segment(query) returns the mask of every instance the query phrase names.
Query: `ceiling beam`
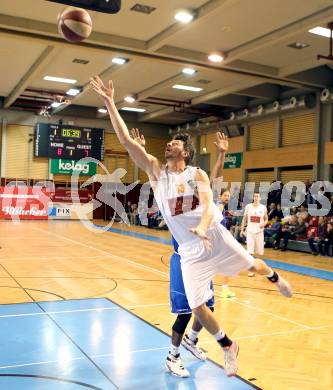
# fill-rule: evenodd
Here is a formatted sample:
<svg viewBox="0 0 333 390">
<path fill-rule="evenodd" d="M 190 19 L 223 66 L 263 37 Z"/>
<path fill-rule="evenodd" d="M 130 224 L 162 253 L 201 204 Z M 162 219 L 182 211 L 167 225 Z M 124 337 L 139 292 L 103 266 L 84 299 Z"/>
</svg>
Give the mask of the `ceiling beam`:
<svg viewBox="0 0 333 390">
<path fill-rule="evenodd" d="M 246 80 L 238 84 L 231 87 L 217 90 L 210 92 L 206 94 L 203 94 L 191 100 L 193 106 L 194 105 L 207 102 L 220 97 L 235 93 L 235 91 L 243 89 L 254 86 L 259 81 L 252 79 L 250 80 Z M 152 119 L 157 118 L 160 116 L 166 115 L 173 112 L 173 108 L 168 107 L 161 110 L 155 111 L 155 112 L 142 115 L 139 119 L 139 122 L 147 122 Z"/>
<path fill-rule="evenodd" d="M 186 66 L 191 65 L 199 69 L 225 72 L 249 77 L 257 77 L 267 82 L 271 82 L 285 84 L 294 81 L 287 78 L 278 77 L 271 74 L 259 74 L 250 70 L 231 69 L 224 66 L 211 64 L 207 59 L 204 59 L 204 53 L 200 54 L 201 58 L 196 58 L 186 57 L 189 51 L 179 49 L 179 52 L 183 52 L 183 58 L 157 53 L 150 53 L 134 49 L 114 47 L 110 35 L 102 34 L 104 38 L 97 41 L 94 38 L 94 44 L 88 39 L 83 42 L 74 44 L 79 49 L 89 50 L 89 54 L 94 51 L 106 53 L 109 55 L 113 52 L 118 54 L 125 55 L 132 59 L 138 59 L 142 61 L 153 61 L 163 63 L 176 64 L 180 66 Z M 5 29 L 1 27 L 2 22 L 1 17 L 5 15 L 0 15 L 0 36 L 11 37 L 9 38 L 17 37 L 31 41 L 50 44 L 64 48 L 69 47 L 73 48 L 73 44 L 66 41 L 57 35 L 43 35 L 43 31 L 35 32 L 35 27 L 30 31 L 23 31 L 17 26 L 13 26 L 9 29 Z M 305 83 L 295 82 L 299 87 L 309 87 Z M 36 23 L 47 24 L 55 28 L 53 24 L 38 22 Z M 35 21 L 30 21 L 30 25 L 34 25 Z"/>
<path fill-rule="evenodd" d="M 227 107 L 234 107 L 238 108 L 245 107 L 248 103 L 248 98 L 244 96 L 238 96 L 238 94 L 230 94 L 230 95 L 217 98 L 207 101 L 207 104 L 212 104 Z"/>
<path fill-rule="evenodd" d="M 268 46 L 271 46 L 279 42 L 289 38 L 300 32 L 307 31 L 315 26 L 324 24 L 333 21 L 333 6 L 331 5 L 323 9 L 297 21 L 275 30 L 251 41 L 245 43 L 227 52 L 227 56 L 223 64 L 228 64 L 236 59 L 243 58 Z"/>
<path fill-rule="evenodd" d="M 278 98 L 280 94 L 280 87 L 275 85 L 263 84 L 257 86 L 245 89 L 235 92 L 236 95 L 239 95 L 251 97 L 262 99 L 269 99 L 273 100 Z"/>
<path fill-rule="evenodd" d="M 42 68 L 44 68 L 51 59 L 55 55 L 56 51 L 53 46 L 47 46 L 41 54 L 14 88 L 4 102 L 4 108 L 9 108 L 11 105 L 20 95 L 31 83 L 40 72 Z"/>
<path fill-rule="evenodd" d="M 177 34 L 191 29 L 196 27 L 200 24 L 206 21 L 207 17 L 211 16 L 212 13 L 226 6 L 228 6 L 235 0 L 211 0 L 208 1 L 196 10 L 195 9 L 196 16 L 194 20 L 190 23 L 186 25 L 177 22 L 172 25 L 159 33 L 147 42 L 147 50 L 152 52 L 156 51 L 168 43 L 169 40 Z"/>
</svg>

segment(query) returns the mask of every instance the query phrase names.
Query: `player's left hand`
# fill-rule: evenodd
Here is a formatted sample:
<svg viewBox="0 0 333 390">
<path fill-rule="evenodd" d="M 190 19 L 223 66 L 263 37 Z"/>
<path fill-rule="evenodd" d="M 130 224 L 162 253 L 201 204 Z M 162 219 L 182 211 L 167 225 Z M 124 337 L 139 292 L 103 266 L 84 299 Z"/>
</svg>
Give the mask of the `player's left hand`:
<svg viewBox="0 0 333 390">
<path fill-rule="evenodd" d="M 137 142 L 140 146 L 145 147 L 146 142 L 143 134 L 140 134 L 139 130 L 137 128 L 133 128 L 131 131 L 131 136 L 133 140 Z"/>
<path fill-rule="evenodd" d="M 194 228 L 190 229 L 191 232 L 196 235 L 202 240 L 203 240 L 204 245 L 207 250 L 211 250 L 212 248 L 211 240 L 210 237 L 207 236 L 207 234 L 202 228 L 198 227 L 196 228 Z"/>
<path fill-rule="evenodd" d="M 220 132 L 216 132 L 216 142 L 214 142 L 215 145 L 220 153 L 225 152 L 229 149 L 229 145 L 228 138 L 225 134 Z"/>
</svg>

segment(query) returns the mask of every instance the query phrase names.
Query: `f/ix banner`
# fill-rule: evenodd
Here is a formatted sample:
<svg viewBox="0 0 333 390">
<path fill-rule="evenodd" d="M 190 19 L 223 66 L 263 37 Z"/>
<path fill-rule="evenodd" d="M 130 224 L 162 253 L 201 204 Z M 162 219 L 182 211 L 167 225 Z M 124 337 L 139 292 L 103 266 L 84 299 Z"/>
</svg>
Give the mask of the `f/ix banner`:
<svg viewBox="0 0 333 390">
<path fill-rule="evenodd" d="M 0 219 L 10 219 L 14 220 L 27 219 L 48 219 L 48 210 L 49 194 L 46 188 L 36 187 L 29 187 L 22 185 L 24 186 L 12 186 L 0 187 Z"/>
</svg>

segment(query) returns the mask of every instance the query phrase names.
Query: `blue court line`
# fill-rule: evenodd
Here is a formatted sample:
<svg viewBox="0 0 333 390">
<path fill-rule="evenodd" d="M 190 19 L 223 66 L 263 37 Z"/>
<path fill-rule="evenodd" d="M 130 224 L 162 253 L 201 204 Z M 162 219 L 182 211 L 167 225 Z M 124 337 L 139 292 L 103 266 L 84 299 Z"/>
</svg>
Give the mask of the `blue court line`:
<svg viewBox="0 0 333 390">
<path fill-rule="evenodd" d="M 287 263 L 269 259 L 265 259 L 267 264 L 275 268 L 291 272 L 297 273 L 303 275 L 326 280 L 333 281 L 333 272 L 329 271 L 312 268 L 289 263 Z M 172 245 L 171 240 L 139 233 L 135 232 L 125 231 L 121 229 L 111 227 L 106 230 L 111 232 L 133 237 L 164 244 L 168 245 Z M 104 226 L 96 225 L 94 226 L 100 229 Z"/>
<path fill-rule="evenodd" d="M 314 268 L 287 263 L 282 262 L 268 259 L 265 259 L 266 263 L 271 267 L 283 270 L 300 274 L 326 280 L 333 281 L 333 272 L 328 271 Z"/>
<path fill-rule="evenodd" d="M 163 238 L 135 232 L 127 231 L 121 229 L 110 227 L 107 230 L 107 231 L 133 237 L 147 240 L 168 245 L 172 245 L 171 240 L 170 240 Z M 99 225 L 98 225 L 95 224 L 94 226 L 99 229 L 102 229 L 106 227 Z"/>
</svg>

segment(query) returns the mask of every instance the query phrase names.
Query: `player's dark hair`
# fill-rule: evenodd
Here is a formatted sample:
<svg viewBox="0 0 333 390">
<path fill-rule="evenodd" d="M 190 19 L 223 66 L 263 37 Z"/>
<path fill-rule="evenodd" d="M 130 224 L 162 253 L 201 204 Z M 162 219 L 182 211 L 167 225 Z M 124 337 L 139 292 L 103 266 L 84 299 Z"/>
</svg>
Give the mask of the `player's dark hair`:
<svg viewBox="0 0 333 390">
<path fill-rule="evenodd" d="M 190 164 L 193 161 L 195 153 L 195 149 L 192 143 L 190 135 L 187 133 L 176 133 L 178 134 L 174 135 L 173 140 L 178 140 L 182 141 L 184 146 L 184 150 L 188 153 L 188 155 L 185 159 L 186 164 Z"/>
<path fill-rule="evenodd" d="M 220 194 L 221 197 L 225 192 L 229 192 L 231 191 L 227 188 L 222 188 Z"/>
</svg>

